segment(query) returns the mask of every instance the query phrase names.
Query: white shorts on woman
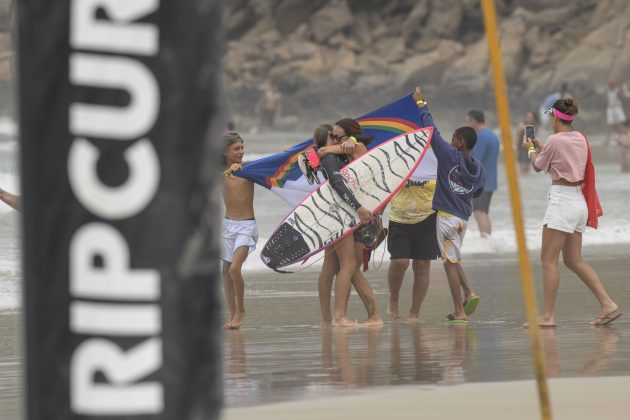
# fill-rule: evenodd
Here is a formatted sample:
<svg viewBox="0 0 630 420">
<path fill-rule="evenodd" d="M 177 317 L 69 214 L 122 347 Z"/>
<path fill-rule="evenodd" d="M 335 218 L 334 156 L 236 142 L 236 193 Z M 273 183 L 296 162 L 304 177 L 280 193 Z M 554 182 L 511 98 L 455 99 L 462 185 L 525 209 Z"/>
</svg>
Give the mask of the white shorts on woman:
<svg viewBox="0 0 630 420">
<path fill-rule="evenodd" d="M 588 215 L 588 210 L 581 186 L 570 186 L 552 185 L 548 197 L 548 204 L 542 224 L 548 228 L 568 233 L 572 233 L 577 232 L 581 233 L 585 231 Z"/>
</svg>

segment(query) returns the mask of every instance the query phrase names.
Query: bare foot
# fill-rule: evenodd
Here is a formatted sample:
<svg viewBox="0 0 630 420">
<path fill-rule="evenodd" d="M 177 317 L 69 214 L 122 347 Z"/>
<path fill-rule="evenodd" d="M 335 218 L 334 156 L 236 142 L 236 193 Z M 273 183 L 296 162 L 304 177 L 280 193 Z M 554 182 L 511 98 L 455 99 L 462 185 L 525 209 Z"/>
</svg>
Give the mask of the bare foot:
<svg viewBox="0 0 630 420">
<path fill-rule="evenodd" d="M 332 324 L 335 327 L 358 327 L 359 325 L 360 324 L 356 321 L 352 321 L 346 318 L 346 317 L 342 317 L 334 320 Z"/>
<path fill-rule="evenodd" d="M 322 329 L 327 328 L 331 326 L 331 320 L 323 320 L 320 322 L 320 326 Z"/>
<path fill-rule="evenodd" d="M 231 320 L 229 321 L 228 321 L 223 325 L 223 329 L 229 329 L 230 327 Z"/>
<path fill-rule="evenodd" d="M 399 319 L 400 317 L 398 307 L 398 302 L 394 302 L 391 298 L 388 303 L 387 311 L 386 311 L 389 316 L 395 319 Z"/>
<path fill-rule="evenodd" d="M 538 326 L 542 328 L 555 328 L 556 326 L 555 319 L 552 317 L 545 317 L 541 315 L 542 316 L 538 316 Z M 524 328 L 529 328 L 529 323 L 525 323 L 521 326 Z"/>
<path fill-rule="evenodd" d="M 404 317 L 404 321 L 409 322 L 418 322 L 419 320 L 419 314 L 415 314 L 410 312 L 407 316 Z"/>
<path fill-rule="evenodd" d="M 359 325 L 368 327 L 372 326 L 380 326 L 384 324 L 383 320 L 378 314 L 374 314 L 368 318 Z"/>
<path fill-rule="evenodd" d="M 234 317 L 229 323 L 228 329 L 239 329 L 245 317 L 245 312 L 237 312 Z"/>
</svg>

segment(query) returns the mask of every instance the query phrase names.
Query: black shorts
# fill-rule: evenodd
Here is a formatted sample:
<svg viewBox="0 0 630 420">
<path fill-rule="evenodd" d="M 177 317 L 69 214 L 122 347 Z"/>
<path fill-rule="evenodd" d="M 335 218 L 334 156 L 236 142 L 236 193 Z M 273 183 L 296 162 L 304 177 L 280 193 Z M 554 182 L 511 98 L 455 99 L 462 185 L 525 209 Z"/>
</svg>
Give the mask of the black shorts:
<svg viewBox="0 0 630 420">
<path fill-rule="evenodd" d="M 493 191 L 483 191 L 479 197 L 473 198 L 472 203 L 473 207 L 473 211 L 481 211 L 487 214 L 489 213 L 489 209 L 491 200 L 493 193 Z"/>
<path fill-rule="evenodd" d="M 436 224 L 437 214 L 434 213 L 426 219 L 416 224 L 405 224 L 389 221 L 389 232 L 387 241 L 388 250 L 391 255 L 390 259 L 434 260 L 441 257 L 436 234 Z"/>
</svg>

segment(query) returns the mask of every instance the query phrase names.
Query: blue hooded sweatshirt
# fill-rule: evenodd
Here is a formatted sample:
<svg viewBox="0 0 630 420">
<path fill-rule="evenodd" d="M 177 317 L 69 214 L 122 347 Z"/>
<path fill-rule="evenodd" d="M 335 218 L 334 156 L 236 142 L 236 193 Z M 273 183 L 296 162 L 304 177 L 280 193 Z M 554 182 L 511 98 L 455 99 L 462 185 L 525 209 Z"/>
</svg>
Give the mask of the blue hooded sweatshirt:
<svg viewBox="0 0 630 420">
<path fill-rule="evenodd" d="M 421 126 L 426 127 L 430 126 L 434 128 L 432 139 L 430 145 L 438 161 L 437 178 L 437 183 L 432 205 L 433 209 L 454 215 L 467 221 L 472 213 L 472 198 L 480 195 L 483 191 L 485 180 L 485 172 L 482 164 L 471 156 L 471 160 L 467 159 L 464 154 L 443 139 L 433 120 L 426 106 L 421 106 L 420 115 Z"/>
</svg>

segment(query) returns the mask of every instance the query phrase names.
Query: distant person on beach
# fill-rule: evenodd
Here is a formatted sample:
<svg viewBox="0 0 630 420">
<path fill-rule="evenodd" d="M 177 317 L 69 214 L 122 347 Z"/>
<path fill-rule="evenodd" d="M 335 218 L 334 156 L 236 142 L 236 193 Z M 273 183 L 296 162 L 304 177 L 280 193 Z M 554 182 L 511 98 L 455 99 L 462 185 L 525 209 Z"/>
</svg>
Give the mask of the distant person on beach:
<svg viewBox="0 0 630 420">
<path fill-rule="evenodd" d="M 619 135 L 622 130 L 622 124 L 626 122 L 627 118 L 622 103 L 622 90 L 617 85 L 615 78 L 610 78 L 608 82 L 607 97 L 606 120 L 608 127 L 606 142 L 607 146 L 614 135 Z"/>
<path fill-rule="evenodd" d="M 555 304 L 559 283 L 558 260 L 561 251 L 564 264 L 579 277 L 597 298 L 601 308 L 591 325 L 608 325 L 622 315 L 618 305 L 609 297 L 596 273 L 582 258 L 582 234 L 588 226 L 597 227 L 597 218 L 601 213 L 595 191 L 594 169 L 587 138 L 581 133 L 573 130 L 572 123 L 578 112 L 578 103 L 573 99 L 558 99 L 550 110 L 553 133 L 542 147 L 540 141 L 523 137 L 523 147 L 527 149 L 534 171 L 538 172 L 543 171 L 549 174 L 552 180 L 546 212 L 542 223 L 543 227 L 541 253 L 544 295 L 543 313 L 538 317 L 538 324 L 542 327 L 555 327 Z"/>
<path fill-rule="evenodd" d="M 444 320 L 453 323 L 467 323 L 467 315 L 459 286 L 464 286 L 465 295 L 469 300 L 474 294 L 468 285 L 468 281 L 462 266 L 461 248 L 466 230 L 468 220 L 472 213 L 472 198 L 477 197 L 482 193 L 485 182 L 484 166 L 472 156 L 471 151 L 475 146 L 477 139 L 476 131 L 470 127 L 459 127 L 453 133 L 451 143 L 447 143 L 442 137 L 429 112 L 420 88 L 416 88 L 413 97 L 419 107 L 421 127 L 434 127 L 431 147 L 438 161 L 437 183 L 432 206 L 437 212 L 437 238 L 454 305 L 454 311 L 446 316 Z"/>
<path fill-rule="evenodd" d="M 560 91 L 554 92 L 548 95 L 543 101 L 539 108 L 539 117 L 540 125 L 545 129 L 549 127 L 550 121 L 550 116 L 544 112 L 551 108 L 554 103 L 559 99 L 570 98 L 572 97 L 572 95 L 568 88 L 568 83 L 563 83 L 561 87 Z"/>
<path fill-rule="evenodd" d="M 623 124 L 621 133 L 617 137 L 616 141 L 619 147 L 619 151 L 621 159 L 621 172 L 624 173 L 630 172 L 630 121 L 627 121 Z"/>
<path fill-rule="evenodd" d="M 321 159 L 330 154 L 340 155 L 348 161 L 352 161 L 367 151 L 367 145 L 372 141 L 372 137 L 363 135 L 359 123 L 350 118 L 344 118 L 336 122 L 334 127 L 327 124 L 322 125 L 316 129 L 313 135 L 313 140 L 318 149 L 318 155 Z M 356 263 L 356 268 L 352 276 L 351 282 L 364 305 L 368 317 L 361 325 L 383 325 L 383 320 L 379 314 L 374 296 L 374 291 L 361 271 L 361 265 L 363 261 L 365 246 L 362 241 L 363 230 L 360 226 L 354 233 L 354 252 Z M 326 256 L 318 280 L 319 300 L 322 317 L 322 325 L 328 325 L 333 321 L 330 312 L 330 299 L 335 275 L 339 275 L 341 259 L 333 252 L 326 251 L 327 256 L 331 254 L 326 262 Z M 347 313 L 347 302 L 345 310 Z"/>
<path fill-rule="evenodd" d="M 282 95 L 277 87 L 274 83 L 270 83 L 267 89 L 266 89 L 256 105 L 255 110 L 260 116 L 261 120 L 260 120 L 262 127 L 269 128 L 274 128 L 276 123 L 276 119 L 282 114 Z"/>
<path fill-rule="evenodd" d="M 529 173 L 530 167 L 530 163 L 529 159 L 527 155 L 527 151 L 522 146 L 522 140 L 525 134 L 525 125 L 531 125 L 536 127 L 538 122 L 536 112 L 532 111 L 527 111 L 524 116 L 524 120 L 518 123 L 517 127 L 516 142 L 516 148 L 518 156 L 518 162 L 521 174 L 525 174 Z"/>
<path fill-rule="evenodd" d="M 322 326 L 332 322 L 333 326 L 349 327 L 358 326 L 358 322 L 347 320 L 347 306 L 350 293 L 350 286 L 353 280 L 358 280 L 357 273 L 361 274 L 358 270 L 359 264 L 357 260 L 356 249 L 354 237 L 348 236 L 326 249 L 323 266 L 319 277 L 318 286 L 322 319 Z M 362 223 L 367 224 L 373 219 L 370 211 L 361 206 L 345 184 L 339 170 L 348 163 L 346 154 L 324 153 L 320 160 L 323 175 L 343 200 L 356 210 Z M 330 149 L 336 146 L 348 136 L 339 126 L 321 125 L 315 131 L 313 137 L 314 143 L 318 150 Z M 354 283 L 358 293 L 366 306 L 369 317 L 372 308 L 376 310 L 372 291 L 369 283 L 365 282 Z M 330 299 L 333 279 L 335 284 L 335 296 L 334 315 L 330 316 Z"/>
<path fill-rule="evenodd" d="M 491 220 L 489 216 L 489 212 L 492 196 L 497 187 L 498 164 L 499 148 L 499 140 L 494 132 L 486 126 L 485 116 L 481 110 L 472 110 L 468 112 L 468 125 L 475 130 L 477 137 L 477 141 L 474 148 L 471 152 L 474 159 L 482 164 L 486 175 L 483 191 L 478 197 L 473 198 L 472 202 L 473 206 L 473 213 L 482 237 L 489 237 L 492 232 Z"/>
<path fill-rule="evenodd" d="M 18 211 L 22 210 L 21 209 L 21 200 L 19 196 L 13 194 L 6 191 L 1 188 L 0 189 L 0 200 L 14 209 Z"/>
<path fill-rule="evenodd" d="M 255 250 L 258 234 L 253 208 L 254 186 L 252 182 L 233 176 L 233 173 L 242 169 L 244 150 L 244 142 L 241 136 L 235 132 L 229 132 L 224 135 L 224 188 L 225 218 L 223 222 L 222 241 L 222 250 L 224 290 L 230 319 L 223 328 L 238 329 L 242 323 L 245 316 L 244 297 L 244 280 L 242 274 L 242 266 L 249 254 Z"/>
</svg>

